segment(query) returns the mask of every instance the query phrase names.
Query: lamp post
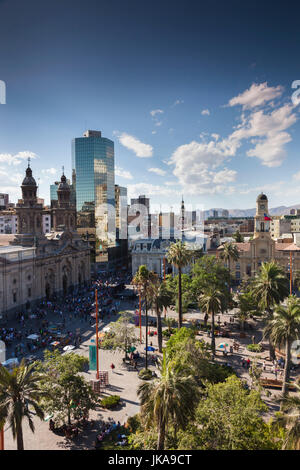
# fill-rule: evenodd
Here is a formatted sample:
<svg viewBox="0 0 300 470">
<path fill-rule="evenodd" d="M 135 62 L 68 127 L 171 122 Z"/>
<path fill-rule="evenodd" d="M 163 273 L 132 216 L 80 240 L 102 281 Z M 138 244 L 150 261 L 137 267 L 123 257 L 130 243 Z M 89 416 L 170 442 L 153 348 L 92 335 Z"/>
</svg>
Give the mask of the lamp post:
<svg viewBox="0 0 300 470">
<path fill-rule="evenodd" d="M 292 251 L 290 251 L 290 295 L 292 295 Z"/>
<path fill-rule="evenodd" d="M 98 294 L 97 296 L 98 292 L 96 287 L 95 292 L 95 299 L 96 317 L 96 366 L 97 370 L 96 374 L 96 378 L 99 379 L 99 356 L 98 349 L 99 345 L 98 340 Z"/>
<path fill-rule="evenodd" d="M 139 319 L 140 335 L 140 343 L 142 343 L 142 335 L 141 320 L 141 295 L 139 292 Z"/>
</svg>

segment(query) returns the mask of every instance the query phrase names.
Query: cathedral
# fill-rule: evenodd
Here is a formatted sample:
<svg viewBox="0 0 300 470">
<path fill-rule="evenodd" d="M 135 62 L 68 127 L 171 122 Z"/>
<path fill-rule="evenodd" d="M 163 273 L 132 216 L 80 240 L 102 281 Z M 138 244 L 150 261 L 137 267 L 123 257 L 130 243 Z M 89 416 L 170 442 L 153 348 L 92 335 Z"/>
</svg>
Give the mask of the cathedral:
<svg viewBox="0 0 300 470">
<path fill-rule="evenodd" d="M 268 211 L 268 199 L 266 195 L 262 193 L 256 198 L 256 213 L 254 219 L 254 236 L 247 242 L 235 243 L 239 253 L 239 258 L 236 262 L 230 261 L 231 273 L 237 282 L 254 276 L 259 270 L 262 263 L 273 260 L 283 267 L 289 278 L 291 266 L 292 270 L 292 278 L 295 277 L 296 271 L 300 269 L 300 247 L 294 242 L 293 238 L 289 239 L 273 239 L 271 235 L 270 224 L 271 218 Z M 218 253 L 223 250 L 222 244 L 218 249 Z"/>
<path fill-rule="evenodd" d="M 63 173 L 57 190 L 58 198 L 50 209 L 52 222 L 51 232 L 43 234 L 42 219 L 45 210 L 42 204 L 38 202 L 37 193 L 37 184 L 32 174 L 32 170 L 29 163 L 21 186 L 22 194 L 22 199 L 18 201 L 15 209 L 18 222 L 18 233 L 13 235 L 0 235 L 0 316 L 4 313 L 12 313 L 23 308 L 30 308 L 36 302 L 42 299 L 51 299 L 54 294 L 68 294 L 76 287 L 82 285 L 90 280 L 90 250 L 88 242 L 82 240 L 76 231 L 76 210 L 70 201 L 70 188 Z"/>
</svg>

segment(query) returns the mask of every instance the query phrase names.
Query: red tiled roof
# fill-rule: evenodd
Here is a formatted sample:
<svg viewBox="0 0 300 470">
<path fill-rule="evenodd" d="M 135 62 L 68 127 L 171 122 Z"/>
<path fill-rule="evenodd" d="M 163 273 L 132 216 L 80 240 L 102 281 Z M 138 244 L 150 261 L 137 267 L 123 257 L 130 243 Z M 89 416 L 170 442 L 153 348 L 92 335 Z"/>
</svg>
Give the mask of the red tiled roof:
<svg viewBox="0 0 300 470">
<path fill-rule="evenodd" d="M 275 243 L 275 249 L 279 251 L 300 251 L 300 247 L 293 243 L 289 244 L 285 243 Z"/>
</svg>

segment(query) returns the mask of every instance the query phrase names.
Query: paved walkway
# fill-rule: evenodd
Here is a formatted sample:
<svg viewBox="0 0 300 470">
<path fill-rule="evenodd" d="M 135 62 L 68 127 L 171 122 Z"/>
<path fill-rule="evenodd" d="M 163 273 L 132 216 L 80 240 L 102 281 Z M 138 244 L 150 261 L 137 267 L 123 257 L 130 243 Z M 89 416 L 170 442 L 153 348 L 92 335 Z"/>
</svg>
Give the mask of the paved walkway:
<svg viewBox="0 0 300 470">
<path fill-rule="evenodd" d="M 28 426 L 24 420 L 24 448 L 30 450 L 85 449 L 93 449 L 96 434 L 99 429 L 99 421 L 113 419 L 124 424 L 128 418 L 139 412 L 139 404 L 137 394 L 137 388 L 140 382 L 136 371 L 130 366 L 125 366 L 122 361 L 123 353 L 100 350 L 100 370 L 108 370 L 110 386 L 103 392 L 103 396 L 115 394 L 120 395 L 124 405 L 116 410 L 109 410 L 99 409 L 90 413 L 90 417 L 93 421 L 79 437 L 71 441 L 55 434 L 49 430 L 49 424 L 36 419 L 34 419 L 36 430 L 34 434 L 29 430 Z M 230 338 L 216 338 L 217 353 L 216 360 L 221 363 L 227 363 L 233 366 L 240 377 L 245 379 L 250 384 L 249 371 L 241 366 L 241 358 L 253 360 L 258 357 L 258 363 L 265 361 L 269 370 L 264 373 L 264 376 L 275 378 L 271 368 L 271 364 L 268 360 L 269 355 L 267 349 L 260 353 L 251 353 L 246 349 L 246 345 L 252 342 L 251 335 L 256 334 L 256 341 L 261 340 L 261 325 L 259 321 L 255 326 L 255 330 L 248 330 L 246 338 L 240 338 L 240 333 L 238 329 L 234 329 Z M 95 324 L 90 325 L 73 319 L 68 321 L 66 328 L 74 330 L 80 326 L 84 342 L 74 351 L 88 357 L 88 346 L 95 331 Z M 239 342 L 241 347 L 238 353 L 224 357 L 222 352 L 217 346 L 222 342 L 226 342 L 228 346 L 227 351 L 233 343 L 234 339 Z M 191 324 L 192 320 L 203 319 L 203 314 L 198 311 L 192 311 L 184 316 L 184 325 Z M 9 450 L 16 449 L 16 443 L 13 439 L 10 429 L 5 430 L 5 448 Z M 134 302 L 122 302 L 120 310 L 126 309 L 134 313 L 136 306 Z M 265 395 L 264 398 L 268 405 L 271 413 L 277 408 L 271 398 Z M 117 316 L 105 317 L 101 324 L 100 330 L 111 322 L 116 320 Z M 229 324 L 230 315 L 221 315 L 220 322 Z M 95 372 L 83 373 L 88 381 L 95 377 Z M 157 349 L 157 336 L 153 336 L 149 340 Z M 144 353 L 145 343 L 137 347 L 140 354 Z M 210 343 L 210 338 L 205 334 L 201 334 L 200 338 Z M 167 315 L 177 319 L 177 314 L 170 310 Z M 112 361 L 116 367 L 113 372 L 110 368 Z M 270 391 L 273 396 L 279 395 L 277 391 Z M 143 342 L 145 337 L 145 329 L 143 325 Z M 136 332 L 139 338 L 139 328 L 137 327 Z M 155 369 L 155 365 L 150 365 L 150 369 Z M 149 320 L 153 318 L 150 311 Z"/>
</svg>

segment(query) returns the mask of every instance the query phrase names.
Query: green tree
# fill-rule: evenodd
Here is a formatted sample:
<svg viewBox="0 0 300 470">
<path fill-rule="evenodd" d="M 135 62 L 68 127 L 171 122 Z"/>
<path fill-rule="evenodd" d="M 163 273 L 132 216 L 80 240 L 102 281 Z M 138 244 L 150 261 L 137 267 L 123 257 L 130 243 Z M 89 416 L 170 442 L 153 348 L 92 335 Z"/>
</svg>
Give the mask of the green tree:
<svg viewBox="0 0 300 470">
<path fill-rule="evenodd" d="M 145 309 L 146 331 L 146 348 L 145 367 L 147 371 L 148 365 L 148 314 L 149 300 L 151 289 L 150 285 L 151 283 L 152 275 L 145 265 L 141 265 L 133 278 L 132 283 L 137 289 L 140 296 L 145 302 Z"/>
<path fill-rule="evenodd" d="M 71 424 L 71 419 L 75 419 L 88 414 L 88 410 L 95 409 L 98 399 L 92 390 L 90 386 L 79 373 L 83 371 L 84 367 L 88 364 L 88 359 L 75 353 L 70 353 L 62 355 L 57 351 L 53 352 L 45 351 L 44 356 L 44 361 L 37 361 L 36 366 L 37 370 L 43 373 L 41 383 L 41 387 L 45 394 L 45 398 L 41 399 L 41 406 L 45 412 L 54 414 L 56 422 Z"/>
<path fill-rule="evenodd" d="M 272 261 L 270 262 L 262 263 L 261 268 L 259 272 L 252 283 L 252 294 L 257 300 L 260 306 L 266 313 L 266 320 L 269 321 L 272 319 L 272 308 L 275 304 L 279 304 L 289 295 L 289 285 L 288 280 L 282 267 L 280 267 L 276 262 Z M 269 337 L 270 349 L 270 357 L 273 361 L 275 357 L 275 351 L 272 342 Z"/>
<path fill-rule="evenodd" d="M 276 422 L 281 425 L 284 425 L 286 432 L 285 438 L 283 444 L 283 450 L 300 450 L 300 380 L 299 378 L 296 384 L 297 390 L 297 395 L 292 396 L 288 396 L 282 397 L 282 401 L 281 412 L 277 416 Z"/>
<path fill-rule="evenodd" d="M 275 449 L 281 446 L 281 441 L 276 442 L 275 438 L 270 426 L 262 419 L 261 415 L 267 411 L 267 407 L 263 402 L 258 391 L 252 390 L 250 392 L 246 390 L 241 380 L 231 375 L 225 382 L 213 385 L 209 384 L 197 408 L 195 421 L 190 423 L 186 431 L 179 436 L 179 449 L 223 450 L 254 450 Z"/>
<path fill-rule="evenodd" d="M 164 308 L 166 308 L 170 306 L 172 302 L 172 294 L 168 288 L 166 282 L 161 282 L 158 275 L 152 272 L 151 279 L 149 290 L 149 300 L 151 304 L 154 308 L 156 313 L 157 321 L 158 348 L 160 353 L 162 352 L 162 327 L 161 314 Z"/>
<path fill-rule="evenodd" d="M 28 365 L 22 360 L 20 366 L 15 368 L 10 372 L 4 367 L 0 367 L 0 422 L 8 422 L 12 430 L 13 438 L 17 440 L 17 450 L 24 450 L 23 433 L 22 423 L 24 418 L 28 419 L 29 426 L 32 432 L 36 430 L 32 418 L 32 409 L 41 420 L 45 417 L 42 409 L 39 404 L 42 397 L 46 395 L 40 386 L 42 375 L 34 370 L 34 364 Z"/>
<path fill-rule="evenodd" d="M 282 395 L 285 396 L 288 392 L 289 386 L 291 355 L 291 345 L 293 341 L 300 338 L 300 302 L 298 298 L 294 296 L 289 296 L 287 300 L 287 306 L 285 307 L 282 305 L 276 307 L 273 314 L 273 318 L 268 323 L 264 332 L 271 340 L 272 344 L 285 348 L 285 363 L 282 387 Z"/>
<path fill-rule="evenodd" d="M 224 260 L 227 264 L 229 272 L 230 274 L 231 272 L 231 267 L 230 263 L 232 259 L 235 263 L 239 258 L 239 253 L 237 248 L 235 244 L 231 242 L 226 242 L 223 246 L 223 248 L 220 254 L 220 258 Z M 229 284 L 229 291 L 230 289 L 230 282 Z"/>
<path fill-rule="evenodd" d="M 201 259 L 197 260 L 192 270 L 192 279 L 190 288 L 193 296 L 198 302 L 200 295 L 202 294 L 213 286 L 218 290 L 222 292 L 224 296 L 223 312 L 232 305 L 232 297 L 228 287 L 230 283 L 230 274 L 228 268 L 224 266 L 220 259 L 210 255 L 204 255 Z"/>
<path fill-rule="evenodd" d="M 107 339 L 102 340 L 102 346 L 104 349 L 108 348 L 123 351 L 125 355 L 125 359 L 127 358 L 127 354 L 130 348 L 134 346 L 138 343 L 138 338 L 136 337 L 135 328 L 132 321 L 132 316 L 129 312 L 121 312 L 119 319 L 115 322 L 110 325 L 110 331 Z"/>
<path fill-rule="evenodd" d="M 237 315 L 240 321 L 242 331 L 244 331 L 245 323 L 245 322 L 250 316 L 254 314 L 258 314 L 259 312 L 258 304 L 256 299 L 253 295 L 251 291 L 243 291 L 245 292 L 241 292 L 238 296 L 238 301 L 237 299 L 239 310 Z"/>
<path fill-rule="evenodd" d="M 235 241 L 235 242 L 239 243 L 244 242 L 244 238 L 241 234 L 239 230 L 237 230 L 233 235 L 233 237 Z"/>
<path fill-rule="evenodd" d="M 181 241 L 177 241 L 176 243 L 172 243 L 169 248 L 167 254 L 167 258 L 168 262 L 174 265 L 178 270 L 178 328 L 180 329 L 182 326 L 182 269 L 189 263 L 191 259 L 191 255 L 190 251 L 186 248 L 186 244 Z"/>
<path fill-rule="evenodd" d="M 160 377 L 150 382 L 146 382 L 141 384 L 138 389 L 138 393 L 141 403 L 141 414 L 148 426 L 155 424 L 158 431 L 157 450 L 164 450 L 166 431 L 169 421 L 179 427 L 184 429 L 188 419 L 193 419 L 195 407 L 198 401 L 199 395 L 199 391 L 195 379 L 190 375 L 186 375 L 180 374 L 173 369 L 171 364 L 167 359 L 166 353 L 164 351 L 163 359 L 160 366 Z"/>
<path fill-rule="evenodd" d="M 215 356 L 215 315 L 222 311 L 222 307 L 224 303 L 224 294 L 213 286 L 208 288 L 204 293 L 200 295 L 199 302 L 200 308 L 206 312 L 208 316 L 211 315 L 211 347 L 213 356 Z"/>
</svg>

